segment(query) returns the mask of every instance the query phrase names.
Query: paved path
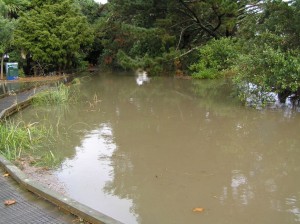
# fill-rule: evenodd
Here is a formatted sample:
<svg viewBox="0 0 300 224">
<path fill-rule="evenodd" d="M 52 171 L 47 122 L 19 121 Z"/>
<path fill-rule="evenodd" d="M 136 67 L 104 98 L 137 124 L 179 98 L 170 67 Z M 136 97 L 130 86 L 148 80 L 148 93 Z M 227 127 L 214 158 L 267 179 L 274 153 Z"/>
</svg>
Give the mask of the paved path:
<svg viewBox="0 0 300 224">
<path fill-rule="evenodd" d="M 50 87 L 47 86 L 39 86 L 41 87 L 34 88 L 26 91 L 11 95 L 5 96 L 7 97 L 0 98 L 0 119 L 6 116 L 7 115 L 9 115 L 10 110 L 12 110 L 15 105 L 18 104 L 21 106 L 21 105 L 30 99 L 33 95 L 46 89 Z"/>
<path fill-rule="evenodd" d="M 6 177 L 3 177 L 4 171 L 1 167 L 0 170 L 0 224 L 24 224 L 22 223 L 31 224 L 60 224 L 75 223 L 76 217 L 70 214 L 67 214 L 60 210 L 54 205 L 49 203 L 27 191 L 20 187 L 10 176 Z M 7 200 L 14 200 L 17 202 L 15 204 L 8 206 L 3 203 Z"/>
</svg>

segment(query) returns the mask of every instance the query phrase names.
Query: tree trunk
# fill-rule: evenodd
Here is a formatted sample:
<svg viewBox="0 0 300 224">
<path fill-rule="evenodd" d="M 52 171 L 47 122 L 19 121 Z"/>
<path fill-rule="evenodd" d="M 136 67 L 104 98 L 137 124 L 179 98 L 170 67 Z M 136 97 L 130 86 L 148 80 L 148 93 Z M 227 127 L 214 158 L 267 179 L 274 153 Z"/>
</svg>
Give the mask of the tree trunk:
<svg viewBox="0 0 300 224">
<path fill-rule="evenodd" d="M 2 84 L 2 90 L 5 95 L 6 93 L 6 86 L 4 81 Z"/>
<path fill-rule="evenodd" d="M 3 74 L 4 60 L 4 55 L 2 55 L 1 60 L 1 68 L 0 79 L 3 80 Z"/>
</svg>

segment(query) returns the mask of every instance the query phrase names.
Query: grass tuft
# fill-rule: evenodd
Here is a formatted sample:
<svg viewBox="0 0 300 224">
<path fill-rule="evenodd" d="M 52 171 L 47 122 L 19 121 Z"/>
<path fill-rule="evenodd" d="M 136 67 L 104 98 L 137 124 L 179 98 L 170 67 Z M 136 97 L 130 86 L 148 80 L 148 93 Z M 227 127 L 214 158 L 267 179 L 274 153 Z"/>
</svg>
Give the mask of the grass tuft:
<svg viewBox="0 0 300 224">
<path fill-rule="evenodd" d="M 34 150 L 33 146 L 36 145 L 44 139 L 48 135 L 47 130 L 37 126 L 36 127 L 36 123 L 28 124 L 27 125 L 23 122 L 15 123 L 11 121 L 5 121 L 0 124 L 0 153 L 9 160 L 16 160 L 29 153 L 29 152 Z"/>
<path fill-rule="evenodd" d="M 70 102 L 71 98 L 72 97 L 70 96 L 75 94 L 71 94 L 70 86 L 67 86 L 63 84 L 60 84 L 57 88 L 53 88 L 47 91 L 42 92 L 35 95 L 33 99 L 33 104 L 36 105 L 40 106 L 43 105 L 55 105 L 64 104 Z"/>
</svg>

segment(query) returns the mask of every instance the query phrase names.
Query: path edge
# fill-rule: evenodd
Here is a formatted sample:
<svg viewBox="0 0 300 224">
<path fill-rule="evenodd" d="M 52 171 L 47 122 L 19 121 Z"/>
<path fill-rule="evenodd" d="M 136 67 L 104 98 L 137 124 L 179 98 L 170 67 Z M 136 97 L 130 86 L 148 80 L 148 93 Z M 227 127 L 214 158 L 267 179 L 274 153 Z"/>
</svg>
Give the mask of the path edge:
<svg viewBox="0 0 300 224">
<path fill-rule="evenodd" d="M 56 205 L 57 206 L 91 223 L 96 224 L 123 224 L 123 223 L 110 217 L 87 206 L 77 201 L 66 196 L 62 195 L 55 191 L 46 187 L 32 179 L 27 177 L 28 176 L 12 163 L 6 159 L 0 154 L 0 164 L 12 178 L 29 191 Z"/>
</svg>

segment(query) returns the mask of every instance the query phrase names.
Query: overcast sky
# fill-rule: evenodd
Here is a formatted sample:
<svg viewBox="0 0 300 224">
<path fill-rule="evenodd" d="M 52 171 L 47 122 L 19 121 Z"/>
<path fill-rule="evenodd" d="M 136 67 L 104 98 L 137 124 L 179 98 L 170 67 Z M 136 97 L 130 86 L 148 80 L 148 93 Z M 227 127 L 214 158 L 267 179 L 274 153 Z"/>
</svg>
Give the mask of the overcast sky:
<svg viewBox="0 0 300 224">
<path fill-rule="evenodd" d="M 107 3 L 107 0 L 93 0 L 96 2 L 104 4 Z"/>
</svg>

